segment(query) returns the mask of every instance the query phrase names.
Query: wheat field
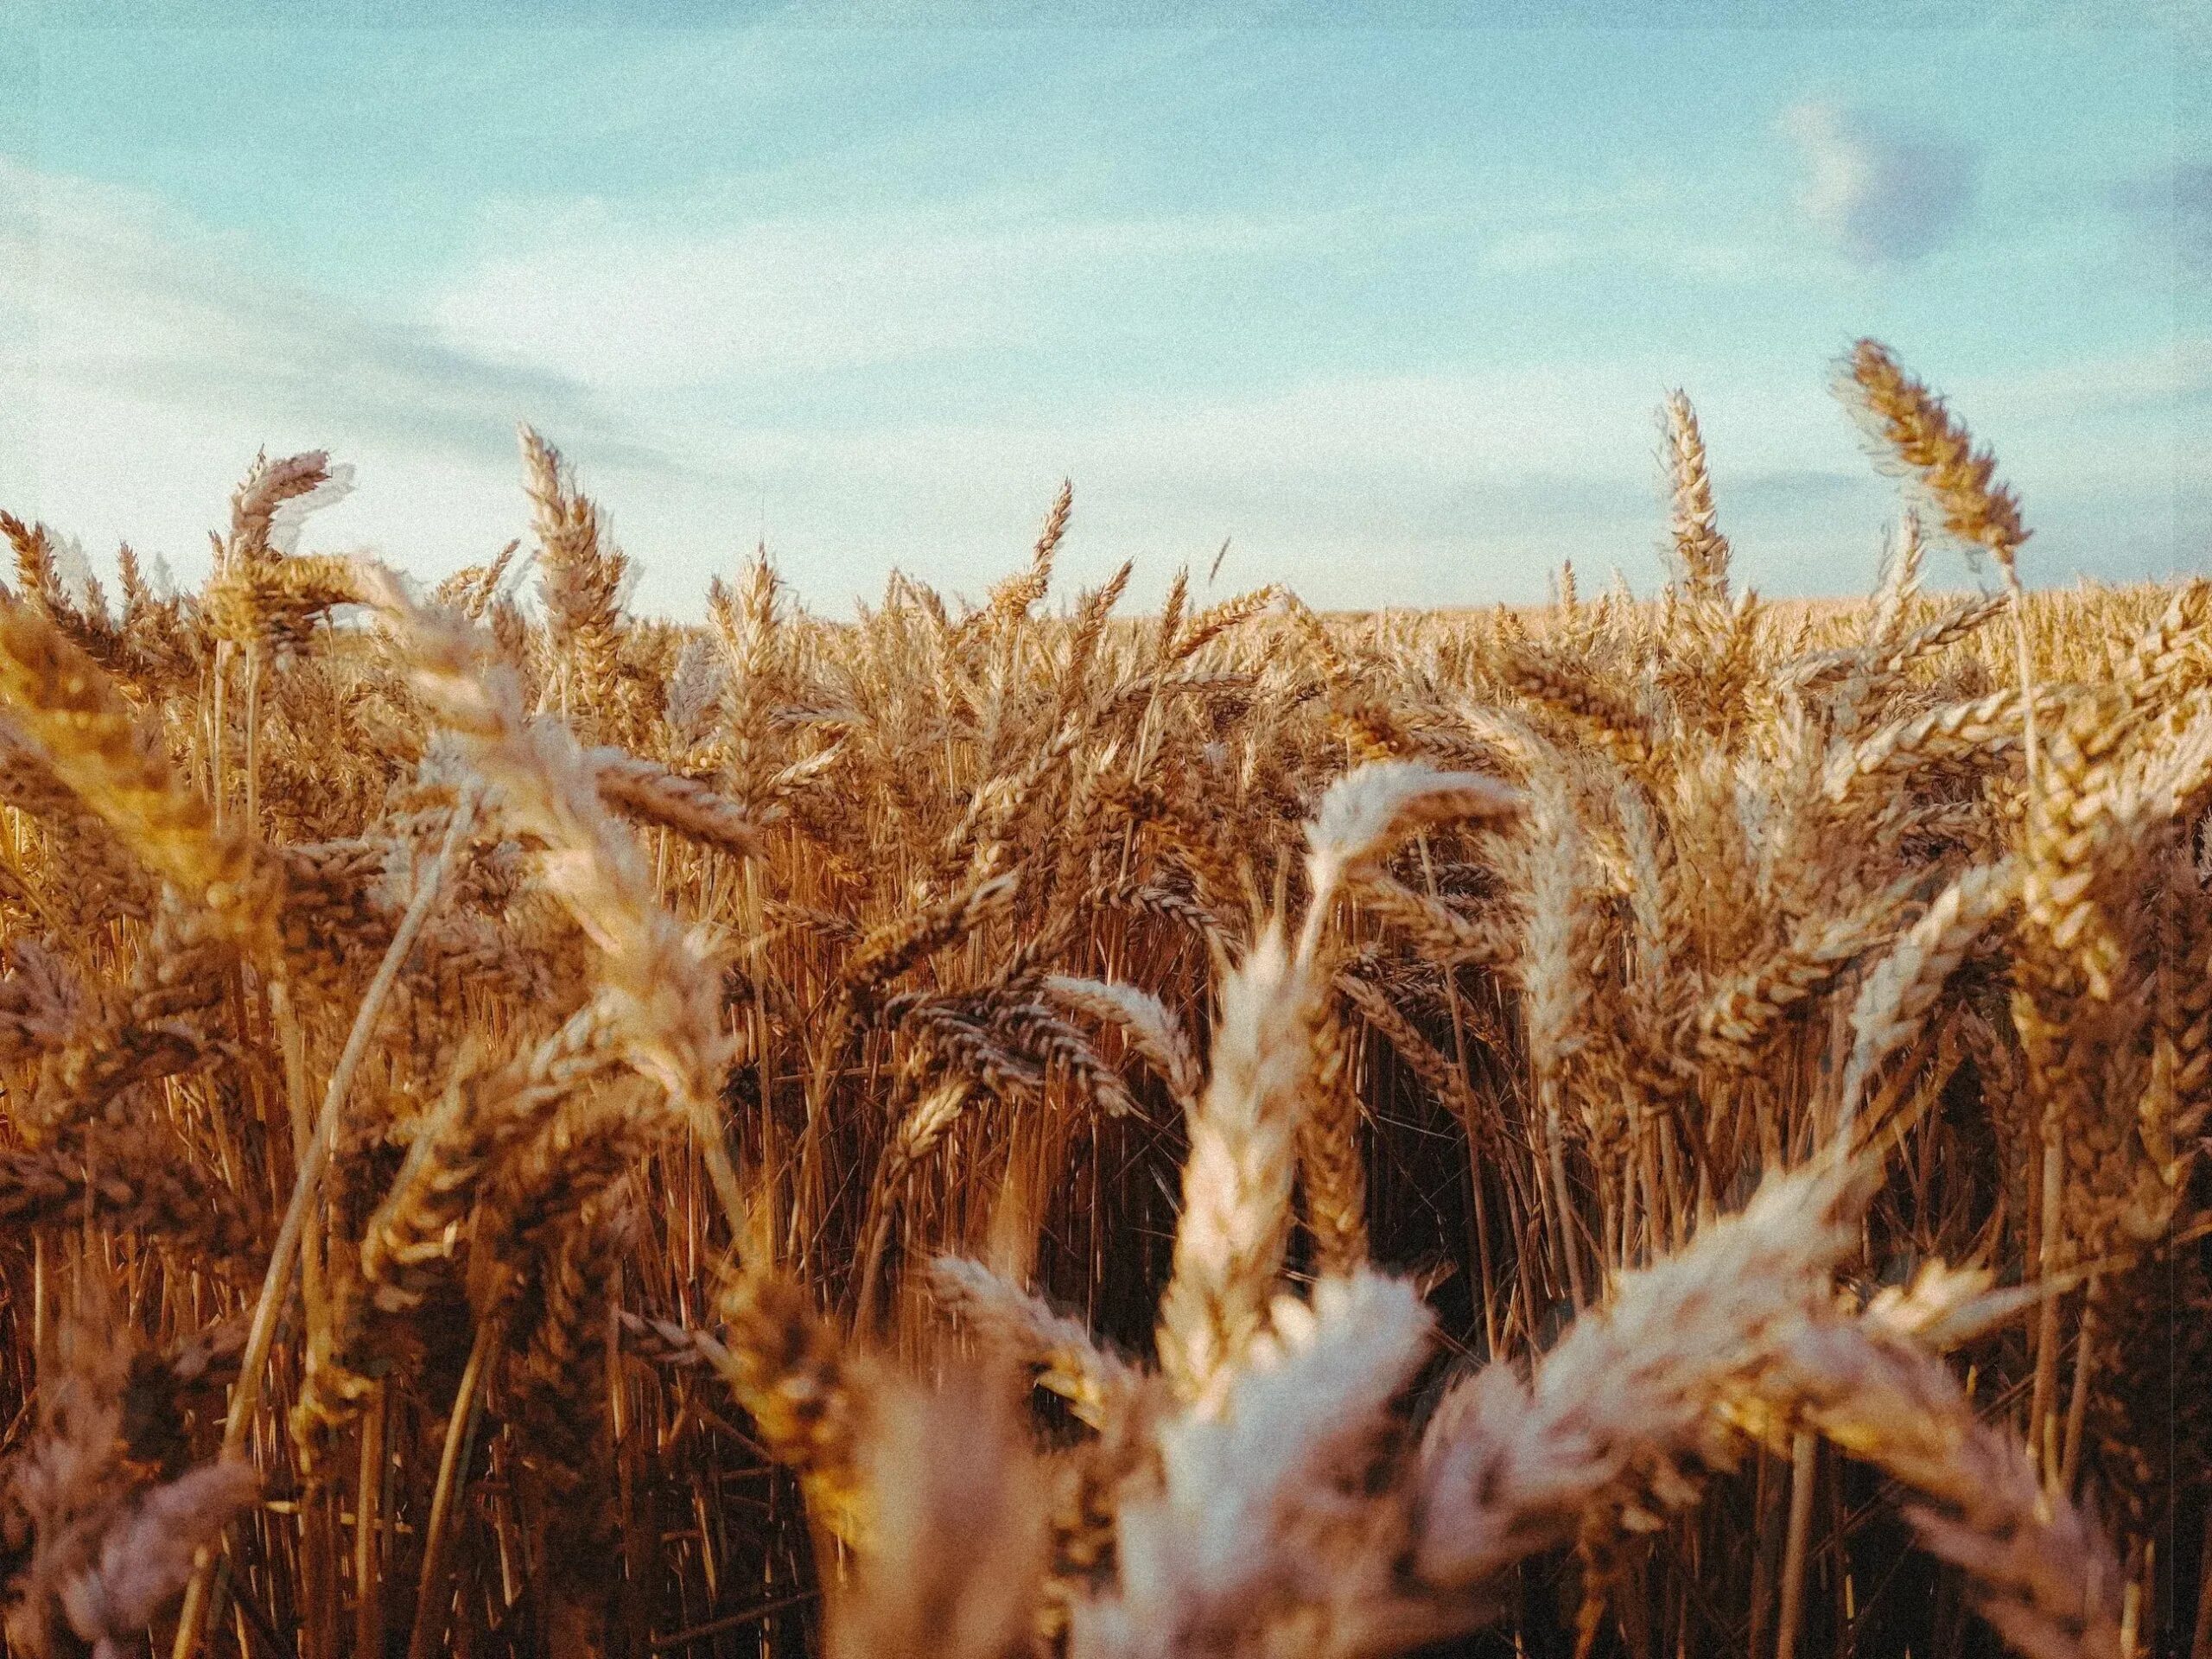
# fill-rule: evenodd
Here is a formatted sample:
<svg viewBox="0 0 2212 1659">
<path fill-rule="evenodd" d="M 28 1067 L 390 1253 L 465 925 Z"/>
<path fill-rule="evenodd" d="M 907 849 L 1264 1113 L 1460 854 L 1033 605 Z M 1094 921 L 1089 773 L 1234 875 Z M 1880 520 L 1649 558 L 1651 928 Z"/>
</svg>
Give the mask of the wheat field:
<svg viewBox="0 0 2212 1659">
<path fill-rule="evenodd" d="M 703 629 L 630 615 L 610 525 L 554 448 L 523 432 L 530 540 L 427 591 L 375 562 L 296 550 L 332 464 L 317 453 L 252 466 L 199 593 L 169 592 L 121 552 L 119 604 L 60 559 L 58 532 L 5 518 L 18 578 L 0 607 L 0 1549 L 9 1654 L 1011 1656 L 1911 1656 L 2212 1654 L 2207 1122 L 2212 1077 L 2212 586 L 2036 590 L 2022 508 L 1942 401 L 1864 340 L 1838 382 L 1904 500 L 1866 603 L 1771 605 L 1736 587 L 1690 404 L 1665 404 L 1672 581 L 1522 610 L 1323 618 L 1277 590 L 1117 615 L 1128 574 L 1062 602 L 1050 585 L 1071 499 L 1063 490 L 1027 563 L 969 607 L 903 578 L 849 622 L 804 614 L 764 553 L 712 587 Z M 1950 544 L 1971 546 L 2003 588 L 1977 594 Z"/>
</svg>

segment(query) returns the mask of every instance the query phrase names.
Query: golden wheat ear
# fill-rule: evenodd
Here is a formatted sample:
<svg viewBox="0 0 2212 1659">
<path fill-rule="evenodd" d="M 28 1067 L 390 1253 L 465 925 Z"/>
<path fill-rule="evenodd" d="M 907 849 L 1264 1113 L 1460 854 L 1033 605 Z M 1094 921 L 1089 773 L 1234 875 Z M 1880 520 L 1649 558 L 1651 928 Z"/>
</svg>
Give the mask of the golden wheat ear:
<svg viewBox="0 0 2212 1659">
<path fill-rule="evenodd" d="M 1660 415 L 1672 493 L 1670 531 L 1674 560 L 1690 597 L 1701 604 L 1727 605 L 1730 543 L 1719 531 L 1701 429 L 1688 397 L 1679 389 L 1669 395 Z"/>
<path fill-rule="evenodd" d="M 1386 760 L 1365 763 L 1332 785 L 1306 829 L 1313 909 L 1321 910 L 1343 881 L 1379 863 L 1402 839 L 1426 826 L 1510 815 L 1521 808 L 1519 791 L 1495 779 L 1476 772 L 1444 771 L 1421 762 Z"/>
<path fill-rule="evenodd" d="M 89 1253 L 79 1261 L 69 1303 L 41 1364 L 35 1426 L 27 1443 L 10 1458 L 8 1486 L 11 1522 L 29 1535 L 10 1541 L 29 1548 L 4 1622 L 8 1641 L 32 1653 L 128 1652 L 184 1587 L 195 1560 L 258 1491 L 259 1478 L 244 1461 L 222 1460 L 190 1466 L 166 1481 L 143 1460 L 132 1436 L 179 1433 L 178 1425 L 133 1422 L 131 1386 L 143 1371 L 141 1339 L 110 1290 L 100 1263 Z"/>
<path fill-rule="evenodd" d="M 1051 976 L 1045 985 L 1053 997 L 1120 1028 L 1132 1046 L 1158 1074 L 1179 1106 L 1190 1110 L 1203 1084 L 1203 1071 L 1179 1017 L 1160 997 L 1126 984 L 1066 976 Z"/>
<path fill-rule="evenodd" d="M 860 1464 L 861 1422 L 879 1382 L 863 1358 L 853 1353 L 817 1308 L 809 1292 L 756 1255 L 729 1274 L 718 1297 L 728 1339 L 713 1357 L 769 1454 L 798 1475 L 810 1515 L 830 1535 L 850 1541 L 861 1536 L 870 1522 L 870 1489 Z"/>
<path fill-rule="evenodd" d="M 1832 1276 L 1853 1244 L 1853 1217 L 1865 1197 L 1865 1169 L 1833 1156 L 1789 1176 L 1770 1177 L 1741 1213 L 1701 1227 L 1681 1253 L 1616 1279 L 1606 1305 L 1585 1312 L 1524 1382 L 1504 1363 L 1487 1365 L 1446 1395 L 1425 1432 L 1414 1479 L 1419 1530 L 1413 1554 L 1419 1577 L 1441 1592 L 1475 1593 L 1516 1560 L 1571 1539 L 1593 1504 L 1663 1513 L 1694 1497 L 1694 1489 L 1670 1473 L 1685 1465 L 1726 1466 L 1732 1454 L 1713 1417 L 1715 1408 L 1764 1362 L 1770 1334 L 1832 1295 Z"/>
<path fill-rule="evenodd" d="M 1892 1303 L 1863 1321 L 1815 1318 L 1795 1325 L 1777 1345 L 1753 1387 L 1768 1403 L 1797 1414 L 1851 1455 L 1879 1469 L 1914 1495 L 1905 1512 L 1926 1548 L 1966 1573 L 1975 1605 L 2011 1648 L 2030 1659 L 2122 1659 L 2121 1573 L 2107 1541 L 2065 1494 L 2049 1489 L 2022 1446 L 1981 1421 L 1941 1362 L 1907 1337 L 1916 1308 Z"/>
<path fill-rule="evenodd" d="M 1007 1390 L 989 1372 L 958 1371 L 931 1389 L 910 1382 L 887 1384 L 874 1395 L 867 1419 L 860 1468 L 871 1497 L 869 1529 L 856 1549 L 850 1573 L 830 1598 L 824 1651 L 833 1659 L 995 1659 L 1033 1649 L 1031 1640 L 1049 1561 L 1050 1491 L 1046 1471 L 1007 1404 Z"/>
<path fill-rule="evenodd" d="M 1414 1605 L 1392 1559 L 1405 1542 L 1395 1500 L 1371 1506 L 1365 1488 L 1395 1435 L 1394 1405 L 1425 1358 L 1433 1320 L 1410 1282 L 1365 1271 L 1317 1281 L 1309 1302 L 1285 1295 L 1269 1311 L 1268 1327 L 1223 1375 L 1217 1392 L 1157 1423 L 1158 1474 L 1126 1484 L 1115 1520 L 1115 1578 L 1069 1610 L 1075 1652 L 1142 1654 L 1163 1630 L 1325 1630 L 1343 1643 L 1327 1651 L 1393 1650 L 1401 1643 L 1374 1639 L 1393 1625 L 1410 1646 L 1452 1624 L 1438 1608 Z"/>
<path fill-rule="evenodd" d="M 98 666 L 56 631 L 51 621 L 21 602 L 0 600 L 0 703 L 14 732 L 34 748 L 55 776 L 109 826 L 145 867 L 206 911 L 222 931 L 272 969 L 282 968 L 276 927 L 283 887 L 281 872 L 245 835 L 219 828 L 211 804 L 177 778 L 160 739 Z"/>
<path fill-rule="evenodd" d="M 1260 1333 L 1280 1270 L 1291 1215 L 1294 1136 L 1306 1108 L 1311 1073 L 1309 1034 L 1315 988 L 1307 963 L 1292 959 L 1278 924 L 1270 924 L 1222 986 L 1212 1046 L 1211 1077 L 1188 1124 L 1190 1139 L 1171 1277 L 1161 1300 L 1157 1340 L 1160 1367 L 1178 1396 L 1189 1402 L 1218 1400 L 1249 1345 Z"/>
<path fill-rule="evenodd" d="M 1082 1323 L 1056 1313 L 1040 1299 L 979 1263 L 953 1256 L 940 1256 L 930 1265 L 931 1283 L 940 1307 L 955 1317 L 991 1354 L 1037 1369 L 1037 1383 L 1067 1400 L 1077 1416 L 1094 1428 L 1109 1431 L 1132 1408 L 1145 1383 L 1142 1373 L 1096 1342 Z"/>
<path fill-rule="evenodd" d="M 365 566 L 362 588 L 393 627 L 417 692 L 492 791 L 494 809 L 512 829 L 535 837 L 545 849 L 540 865 L 545 882 L 600 950 L 599 982 L 632 1065 L 664 1089 L 675 1115 L 691 1127 L 734 1238 L 744 1236 L 745 1203 L 729 1154 L 719 1102 L 734 1046 L 720 1016 L 720 975 L 694 936 L 660 905 L 638 846 L 613 821 L 601 800 L 598 767 L 558 724 L 527 719 L 512 675 L 487 658 L 478 635 L 458 619 L 417 606 L 388 572 Z"/>
<path fill-rule="evenodd" d="M 1995 479 L 1995 460 L 1987 449 L 1975 449 L 1971 435 L 1936 394 L 1903 369 L 1886 346 L 1871 339 L 1860 339 L 1837 368 L 1836 386 L 1847 407 L 1858 417 L 1877 456 L 1911 479 L 1937 514 L 1944 531 L 1964 543 L 1986 549 L 2009 568 L 2029 533 L 2021 519 L 2018 497 Z"/>
<path fill-rule="evenodd" d="M 629 569 L 628 558 L 613 545 L 597 504 L 582 493 L 562 454 L 526 424 L 518 429 L 527 493 L 531 499 L 539 544 L 540 592 L 557 681 L 557 705 L 588 729 L 596 730 L 619 702 L 620 651 L 627 623 L 620 599 Z"/>
</svg>

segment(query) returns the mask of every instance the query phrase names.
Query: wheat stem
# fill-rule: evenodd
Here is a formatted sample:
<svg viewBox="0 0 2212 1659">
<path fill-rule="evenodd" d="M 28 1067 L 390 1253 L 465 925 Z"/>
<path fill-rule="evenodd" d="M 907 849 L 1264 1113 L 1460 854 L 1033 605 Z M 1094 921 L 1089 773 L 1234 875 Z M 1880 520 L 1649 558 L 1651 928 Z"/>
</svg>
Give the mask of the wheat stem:
<svg viewBox="0 0 2212 1659">
<path fill-rule="evenodd" d="M 407 1651 L 408 1659 L 429 1659 L 443 1638 L 446 1606 L 450 1592 L 447 1558 L 465 1453 L 474 1440 L 484 1374 L 504 1335 L 505 1316 L 494 1313 L 480 1318 L 447 1424 L 425 1534 L 415 1614 Z"/>
<path fill-rule="evenodd" d="M 471 787 L 458 800 L 440 853 L 429 865 L 360 1005 L 328 1086 L 296 1180 L 257 1301 L 225 1424 L 221 1455 L 227 1459 L 239 1455 L 260 1400 L 261 1382 L 305 1229 L 328 1158 L 331 1143 L 354 1076 L 392 988 L 436 899 L 443 871 L 473 822 L 477 796 Z M 199 1643 L 214 1551 L 204 1551 L 187 1589 L 172 1659 L 190 1659 Z"/>
<path fill-rule="evenodd" d="M 1799 1429 L 1793 1437 L 1787 1535 L 1782 1570 L 1776 1659 L 1794 1659 L 1803 1613 L 1804 1585 L 1817 1469 L 1818 1436 L 1809 1430 Z"/>
</svg>

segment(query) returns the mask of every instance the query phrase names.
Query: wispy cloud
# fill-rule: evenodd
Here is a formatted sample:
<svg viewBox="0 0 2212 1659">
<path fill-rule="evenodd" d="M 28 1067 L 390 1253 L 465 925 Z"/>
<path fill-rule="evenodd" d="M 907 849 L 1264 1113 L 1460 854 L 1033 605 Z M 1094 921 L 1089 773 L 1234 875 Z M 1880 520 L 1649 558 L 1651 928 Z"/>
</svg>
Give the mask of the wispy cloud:
<svg viewBox="0 0 2212 1659">
<path fill-rule="evenodd" d="M 35 511 L 98 539 L 121 537 L 168 554 L 189 575 L 203 556 L 202 533 L 254 450 L 327 447 L 371 461 L 361 499 L 327 515 L 332 526 L 370 529 L 449 562 L 480 546 L 493 529 L 482 509 L 450 517 L 454 503 L 472 491 L 502 506 L 514 472 L 514 423 L 525 416 L 556 426 L 612 463 L 646 473 L 670 464 L 585 385 L 554 370 L 476 357 L 405 317 L 384 316 L 269 276 L 250 246 L 206 231 L 140 194 L 39 170 L 0 156 L 0 468 L 16 511 Z"/>
<path fill-rule="evenodd" d="M 266 276 L 248 248 L 198 228 L 139 194 L 73 178 L 47 175 L 0 156 L 0 270 L 21 315 L 14 374 L 35 376 L 37 395 L 48 400 L 79 391 L 194 410 L 227 404 L 277 419 L 317 423 L 380 443 L 476 455 L 510 453 L 512 420 L 529 410 L 612 443 L 620 439 L 582 383 L 543 367 L 499 363 L 467 353 L 408 319 L 378 316 Z"/>
<path fill-rule="evenodd" d="M 1916 261 L 1943 246 L 1967 223 L 1976 193 L 1980 156 L 1973 146 L 1928 130 L 1905 127 L 1878 119 L 1866 112 L 1812 99 L 1793 106 L 1783 117 L 1783 130 L 1799 144 L 1808 172 L 1800 204 L 1812 226 L 1847 257 L 1867 264 L 1900 264 Z"/>
<path fill-rule="evenodd" d="M 747 377 L 809 373 L 958 355 L 1019 340 L 1042 325 L 1064 327 L 1090 294 L 1110 303 L 1150 274 L 1292 247 L 1311 226 L 1238 216 L 1061 219 L 1022 213 L 1017 206 L 969 200 L 953 208 L 856 211 L 810 219 L 702 212 L 709 227 L 649 224 L 595 203 L 506 230 L 498 247 L 435 302 L 440 334 L 458 350 L 601 386 L 685 387 Z"/>
</svg>

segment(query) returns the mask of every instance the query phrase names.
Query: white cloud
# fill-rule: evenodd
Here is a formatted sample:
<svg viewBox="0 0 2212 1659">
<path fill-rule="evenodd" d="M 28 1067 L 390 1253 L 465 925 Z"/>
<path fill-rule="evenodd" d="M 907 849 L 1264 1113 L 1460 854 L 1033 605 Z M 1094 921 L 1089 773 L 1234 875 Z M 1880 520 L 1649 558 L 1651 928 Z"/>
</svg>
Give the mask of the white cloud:
<svg viewBox="0 0 2212 1659">
<path fill-rule="evenodd" d="M 188 579 L 205 564 L 205 527 L 220 520 L 229 491 L 257 448 L 280 454 L 321 446 L 370 461 L 359 499 L 316 520 L 321 539 L 375 531 L 434 563 L 476 556 L 495 530 L 516 518 L 513 423 L 527 414 L 635 467 L 651 457 L 580 385 L 552 373 L 474 359 L 416 326 L 270 279 L 248 247 L 183 220 L 142 194 L 33 169 L 0 156 L 0 481 L 13 507 L 83 533 L 97 547 L 120 538 L 171 556 Z M 454 518 L 428 505 L 454 505 L 449 482 L 458 470 L 483 485 L 483 504 Z"/>
<path fill-rule="evenodd" d="M 178 219 L 147 197 L 80 180 L 40 175 L 0 156 L 0 268 L 26 317 L 43 386 L 103 386 L 190 406 L 222 399 L 373 431 L 377 435 L 442 448 L 458 442 L 482 448 L 487 429 L 505 448 L 499 416 L 528 401 L 577 423 L 598 419 L 582 385 L 546 372 L 496 365 L 454 349 L 405 319 L 375 316 L 326 295 L 289 287 L 265 276 L 251 248 Z"/>
<path fill-rule="evenodd" d="M 919 210 L 810 219 L 766 219 L 715 232 L 645 225 L 597 207 L 582 207 L 543 222 L 510 225 L 500 248 L 437 301 L 433 312 L 444 338 L 460 351 L 559 373 L 596 386 L 694 387 L 737 377 L 821 372 L 959 353 L 1020 336 L 1043 314 L 1065 315 L 1160 262 L 1215 258 L 1288 245 L 1302 232 L 1297 224 L 1238 219 L 1054 221 L 1004 215 L 993 225 L 966 202 L 957 215 Z"/>
<path fill-rule="evenodd" d="M 1904 127 L 1815 99 L 1798 104 L 1784 113 L 1783 129 L 1801 146 L 1809 173 L 1801 205 L 1813 226 L 1849 259 L 1869 264 L 1905 264 L 1921 258 L 1946 244 L 1967 222 L 1976 191 L 1979 156 L 1974 147 L 1929 130 Z"/>
</svg>

